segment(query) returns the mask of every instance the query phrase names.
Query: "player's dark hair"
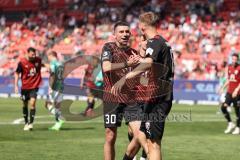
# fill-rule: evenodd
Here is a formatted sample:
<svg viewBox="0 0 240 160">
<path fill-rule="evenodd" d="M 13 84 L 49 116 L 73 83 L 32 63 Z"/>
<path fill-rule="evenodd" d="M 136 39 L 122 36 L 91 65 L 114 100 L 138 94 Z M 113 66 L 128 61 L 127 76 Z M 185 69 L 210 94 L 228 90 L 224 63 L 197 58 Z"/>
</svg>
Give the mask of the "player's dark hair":
<svg viewBox="0 0 240 160">
<path fill-rule="evenodd" d="M 237 57 L 238 61 L 239 59 L 239 55 L 236 53 L 232 54 L 232 57 Z"/>
<path fill-rule="evenodd" d="M 153 12 L 144 12 L 146 13 L 142 13 L 139 17 L 139 21 L 146 24 L 150 26 L 154 26 L 154 27 L 158 25 L 159 19 L 159 17 Z"/>
<path fill-rule="evenodd" d="M 57 58 L 57 52 L 55 51 L 50 51 L 48 54 L 53 56 Z"/>
<path fill-rule="evenodd" d="M 27 50 L 28 54 L 30 52 L 35 52 L 36 54 L 36 49 L 32 47 L 29 47 Z"/>
<path fill-rule="evenodd" d="M 128 26 L 129 28 L 129 24 L 127 22 L 121 21 L 116 22 L 114 25 L 114 29 L 113 27 L 114 31 L 115 31 L 118 26 Z"/>
</svg>

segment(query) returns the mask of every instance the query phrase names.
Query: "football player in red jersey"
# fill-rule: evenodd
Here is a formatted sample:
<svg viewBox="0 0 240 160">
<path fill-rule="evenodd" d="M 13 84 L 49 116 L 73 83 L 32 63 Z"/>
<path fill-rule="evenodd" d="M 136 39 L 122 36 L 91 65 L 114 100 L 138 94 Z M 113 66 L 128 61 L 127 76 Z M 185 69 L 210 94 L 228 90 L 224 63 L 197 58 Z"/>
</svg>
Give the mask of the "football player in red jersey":
<svg viewBox="0 0 240 160">
<path fill-rule="evenodd" d="M 42 62 L 41 58 L 37 57 L 36 54 L 36 49 L 31 47 L 29 48 L 28 48 L 24 58 L 21 59 L 18 64 L 17 67 L 15 74 L 15 93 L 17 94 L 19 93 L 18 88 L 18 81 L 20 77 L 21 79 L 22 84 L 21 89 L 21 98 L 23 102 L 23 115 L 25 122 L 24 130 L 31 130 L 33 129 L 33 125 L 36 109 L 35 109 L 37 94 L 42 78 L 41 77 L 41 72 Z M 30 120 L 28 120 L 28 105 L 30 105 Z"/>
<path fill-rule="evenodd" d="M 88 64 L 88 66 L 86 70 L 84 71 L 84 75 L 81 81 L 80 87 L 83 88 L 83 86 L 86 86 L 87 100 L 87 106 L 84 112 L 83 113 L 84 116 L 92 116 L 94 115 L 93 111 L 95 104 L 95 97 L 93 91 L 93 89 L 96 89 L 97 87 L 95 83 L 94 84 L 95 79 L 94 74 L 93 75 L 94 70 L 97 66 L 99 61 L 97 59 L 93 59 L 93 64 Z"/>
<path fill-rule="evenodd" d="M 220 90 L 223 91 L 224 88 L 227 87 L 227 92 L 225 98 L 225 102 L 222 104 L 221 109 L 228 123 L 228 125 L 225 131 L 223 132 L 227 134 L 232 132 L 232 134 L 238 134 L 240 133 L 239 129 L 240 125 L 239 113 L 240 103 L 239 85 L 240 79 L 240 66 L 238 63 L 239 58 L 237 54 L 233 54 L 232 57 L 232 64 L 228 66 L 227 74 L 228 76 L 227 80 Z M 236 124 L 237 122 L 237 128 L 236 126 L 232 121 L 231 117 L 227 109 L 227 107 L 231 105 L 232 103 L 237 117 L 237 119 Z M 236 129 L 233 131 L 234 127 Z"/>
</svg>

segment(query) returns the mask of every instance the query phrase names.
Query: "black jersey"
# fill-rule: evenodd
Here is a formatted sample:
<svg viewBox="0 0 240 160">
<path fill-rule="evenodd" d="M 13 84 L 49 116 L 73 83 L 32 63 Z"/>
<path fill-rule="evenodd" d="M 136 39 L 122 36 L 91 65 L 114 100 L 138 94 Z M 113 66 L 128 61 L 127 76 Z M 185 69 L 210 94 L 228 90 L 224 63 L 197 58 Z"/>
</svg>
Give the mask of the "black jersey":
<svg viewBox="0 0 240 160">
<path fill-rule="evenodd" d="M 153 38 L 148 40 L 147 43 L 146 52 L 146 56 L 152 58 L 153 60 L 153 64 L 150 70 L 149 75 L 149 85 L 148 89 L 150 93 L 148 93 L 150 99 L 155 99 L 168 100 L 172 100 L 173 98 L 173 88 L 174 68 L 174 60 L 172 51 L 170 46 L 166 40 L 162 37 L 158 35 Z"/>
</svg>

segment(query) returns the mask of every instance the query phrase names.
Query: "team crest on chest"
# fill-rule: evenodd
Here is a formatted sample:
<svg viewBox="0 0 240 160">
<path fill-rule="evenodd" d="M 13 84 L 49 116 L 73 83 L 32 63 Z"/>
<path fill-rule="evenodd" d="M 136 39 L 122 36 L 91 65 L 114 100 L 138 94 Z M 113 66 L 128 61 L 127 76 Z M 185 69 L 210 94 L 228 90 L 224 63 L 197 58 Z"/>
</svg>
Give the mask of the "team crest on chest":
<svg viewBox="0 0 240 160">
<path fill-rule="evenodd" d="M 146 129 L 149 130 L 150 130 L 150 122 L 146 122 L 145 125 Z"/>
<path fill-rule="evenodd" d="M 234 70 L 236 71 L 233 73 L 237 75 L 238 74 L 238 70 Z"/>
</svg>

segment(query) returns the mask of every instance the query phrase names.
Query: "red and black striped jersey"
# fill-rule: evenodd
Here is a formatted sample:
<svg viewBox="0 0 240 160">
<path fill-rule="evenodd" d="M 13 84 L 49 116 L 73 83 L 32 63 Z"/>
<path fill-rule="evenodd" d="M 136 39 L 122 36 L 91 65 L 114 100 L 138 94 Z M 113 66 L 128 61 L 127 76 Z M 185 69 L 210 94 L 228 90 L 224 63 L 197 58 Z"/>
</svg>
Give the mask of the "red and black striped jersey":
<svg viewBox="0 0 240 160">
<path fill-rule="evenodd" d="M 124 86 L 121 93 L 116 97 L 111 94 L 110 91 L 113 85 L 117 82 L 130 71 L 131 71 L 131 67 L 126 67 L 128 68 L 125 68 L 117 70 L 105 72 L 103 72 L 104 92 L 103 99 L 104 101 L 113 102 L 119 102 L 123 103 L 127 102 L 130 97 L 129 96 L 127 93 L 128 89 L 127 85 Z M 102 50 L 101 61 L 103 65 L 104 60 L 105 61 L 109 61 L 112 63 L 124 63 L 128 61 L 128 59 L 132 54 L 132 52 L 136 52 L 135 50 L 129 47 L 123 48 L 118 47 L 116 43 L 114 42 L 110 42 L 105 44 Z"/>
</svg>

